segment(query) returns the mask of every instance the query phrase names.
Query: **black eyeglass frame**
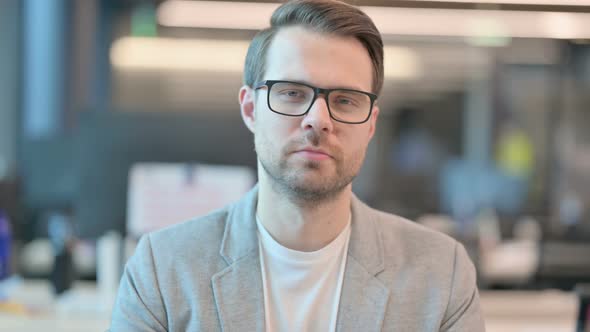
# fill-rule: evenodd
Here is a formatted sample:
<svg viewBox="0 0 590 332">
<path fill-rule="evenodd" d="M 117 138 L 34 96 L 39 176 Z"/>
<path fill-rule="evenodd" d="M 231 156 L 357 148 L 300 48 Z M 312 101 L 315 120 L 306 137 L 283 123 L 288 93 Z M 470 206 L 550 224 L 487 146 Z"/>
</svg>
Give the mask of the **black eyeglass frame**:
<svg viewBox="0 0 590 332">
<path fill-rule="evenodd" d="M 273 112 L 281 115 L 295 117 L 305 116 L 308 113 L 320 94 L 322 94 L 326 103 L 330 117 L 334 120 L 342 123 L 353 124 L 361 124 L 367 122 L 371 116 L 374 104 L 378 97 L 377 95 L 365 91 L 342 88 L 328 89 L 316 87 L 308 84 L 294 81 L 282 80 L 266 80 L 255 83 L 253 89 L 257 90 L 265 86 L 268 88 L 267 101 L 268 108 Z M 306 111 L 300 114 L 287 114 L 276 111 L 271 107 L 270 100 L 270 91 L 273 85 L 278 83 L 288 83 L 297 84 L 311 88 L 315 92 L 311 103 Z M 362 121 L 352 122 L 339 119 L 335 117 L 330 109 L 328 95 L 333 91 L 346 91 L 364 94 L 370 98 L 370 106 L 368 116 Z"/>
</svg>

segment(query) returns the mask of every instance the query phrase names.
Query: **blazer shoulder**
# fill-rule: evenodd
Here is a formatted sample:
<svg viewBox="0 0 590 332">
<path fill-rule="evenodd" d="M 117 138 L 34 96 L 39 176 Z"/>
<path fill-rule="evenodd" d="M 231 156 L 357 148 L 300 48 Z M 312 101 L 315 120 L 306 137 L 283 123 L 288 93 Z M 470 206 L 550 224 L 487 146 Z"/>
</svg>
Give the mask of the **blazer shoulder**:
<svg viewBox="0 0 590 332">
<path fill-rule="evenodd" d="M 229 207 L 225 207 L 198 218 L 186 221 L 149 233 L 150 241 L 155 253 L 161 253 L 167 256 L 177 254 L 184 253 L 197 252 L 202 254 L 208 252 L 212 254 L 218 254 L 229 212 Z"/>
<path fill-rule="evenodd" d="M 375 221 L 376 227 L 381 235 L 384 246 L 385 252 L 393 255 L 397 255 L 399 259 L 409 264 L 426 264 L 433 267 L 443 268 L 452 267 L 456 258 L 457 249 L 462 246 L 458 241 L 447 235 L 414 222 L 399 216 L 379 211 L 375 212 Z"/>
<path fill-rule="evenodd" d="M 443 233 L 426 227 L 413 221 L 397 215 L 375 210 L 377 218 L 377 226 L 383 230 L 385 234 L 393 232 L 404 238 L 415 240 L 419 239 L 423 245 L 447 246 L 451 248 L 454 248 L 457 242 L 455 239 Z"/>
</svg>

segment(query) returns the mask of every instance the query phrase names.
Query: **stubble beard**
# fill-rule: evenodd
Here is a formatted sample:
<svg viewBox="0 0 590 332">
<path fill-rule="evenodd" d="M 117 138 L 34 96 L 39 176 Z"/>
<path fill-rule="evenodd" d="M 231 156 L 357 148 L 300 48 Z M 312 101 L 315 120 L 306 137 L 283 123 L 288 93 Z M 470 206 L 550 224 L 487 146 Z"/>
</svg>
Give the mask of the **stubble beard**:
<svg viewBox="0 0 590 332">
<path fill-rule="evenodd" d="M 269 176 L 271 185 L 274 191 L 301 205 L 312 206 L 335 199 L 351 183 L 358 173 L 364 158 L 364 150 L 358 152 L 348 161 L 343 160 L 342 152 L 332 147 L 329 151 L 334 159 L 326 162 L 309 160 L 302 162 L 290 159 L 291 153 L 299 147 L 308 146 L 327 148 L 323 138 L 317 132 L 309 131 L 301 138 L 291 141 L 283 147 L 278 155 L 272 152 L 270 140 L 259 136 L 255 136 L 255 147 L 260 165 L 265 173 Z M 322 168 L 326 169 L 333 166 L 321 164 L 329 162 L 334 163 L 334 171 L 323 175 Z"/>
</svg>

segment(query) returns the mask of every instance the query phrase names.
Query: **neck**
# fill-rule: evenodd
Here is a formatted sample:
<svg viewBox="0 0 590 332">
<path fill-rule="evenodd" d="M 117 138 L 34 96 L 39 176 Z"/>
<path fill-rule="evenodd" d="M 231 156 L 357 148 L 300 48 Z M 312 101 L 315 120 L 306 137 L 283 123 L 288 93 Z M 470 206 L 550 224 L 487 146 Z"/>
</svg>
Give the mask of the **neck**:
<svg viewBox="0 0 590 332">
<path fill-rule="evenodd" d="M 301 251 L 315 251 L 324 247 L 335 239 L 343 230 L 349 222 L 351 210 L 350 206 L 352 193 L 350 184 L 340 192 L 321 201 L 308 202 L 292 197 L 288 197 L 275 191 L 265 177 L 260 177 L 258 198 L 257 213 L 263 226 L 277 242 L 290 249 Z"/>
</svg>

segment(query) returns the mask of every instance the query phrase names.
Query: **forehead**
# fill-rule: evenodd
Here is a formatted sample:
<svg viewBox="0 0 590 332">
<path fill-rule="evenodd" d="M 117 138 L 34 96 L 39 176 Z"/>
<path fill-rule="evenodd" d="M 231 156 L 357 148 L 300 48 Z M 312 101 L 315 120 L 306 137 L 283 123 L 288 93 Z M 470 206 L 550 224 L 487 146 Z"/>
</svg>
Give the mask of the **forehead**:
<svg viewBox="0 0 590 332">
<path fill-rule="evenodd" d="M 344 87 L 367 91 L 371 91 L 372 83 L 372 64 L 369 54 L 360 41 L 353 37 L 345 37 L 316 32 L 298 26 L 283 28 L 277 32 L 269 48 L 267 55 L 267 64 L 265 74 L 265 79 L 278 79 L 302 81 L 325 88 Z"/>
</svg>

